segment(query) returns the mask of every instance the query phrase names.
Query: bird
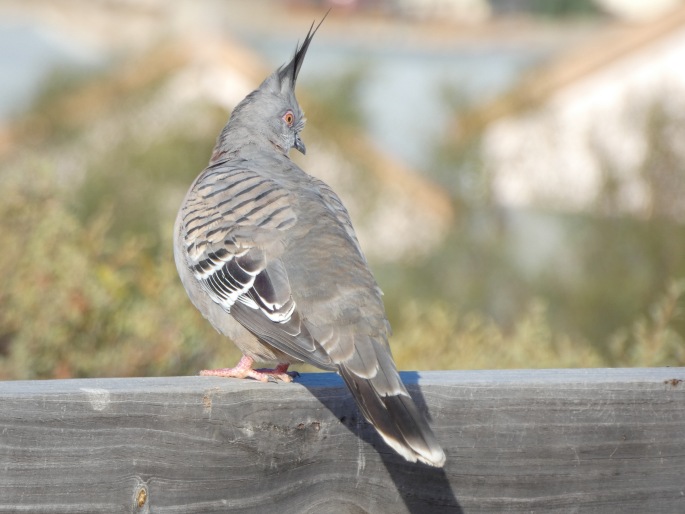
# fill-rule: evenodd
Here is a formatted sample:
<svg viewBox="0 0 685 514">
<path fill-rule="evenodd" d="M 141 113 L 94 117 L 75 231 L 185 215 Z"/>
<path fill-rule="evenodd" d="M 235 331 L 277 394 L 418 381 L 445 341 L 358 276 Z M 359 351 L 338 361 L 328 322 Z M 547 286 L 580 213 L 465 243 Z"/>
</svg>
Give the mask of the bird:
<svg viewBox="0 0 685 514">
<path fill-rule="evenodd" d="M 306 118 L 295 96 L 295 86 L 306 52 L 323 19 L 315 28 L 313 22 L 291 60 L 277 69 L 235 107 L 217 139 L 208 165 L 195 179 L 181 204 L 174 227 L 174 258 L 180 278 L 192 303 L 215 329 L 233 341 L 243 355 L 236 367 L 201 371 L 201 375 L 290 382 L 297 374 L 288 370 L 290 364 L 306 362 L 324 370 L 337 372 L 348 386 L 366 420 L 373 425 L 386 443 L 408 461 L 443 467 L 446 457 L 427 421 L 405 389 L 392 356 L 388 340 L 391 333 L 379 287 L 369 267 L 353 227 L 349 213 L 336 193 L 325 183 L 302 170 L 288 155 L 293 148 L 305 155 L 306 148 L 301 137 Z M 253 369 L 254 362 L 276 362 L 273 369 Z"/>
</svg>

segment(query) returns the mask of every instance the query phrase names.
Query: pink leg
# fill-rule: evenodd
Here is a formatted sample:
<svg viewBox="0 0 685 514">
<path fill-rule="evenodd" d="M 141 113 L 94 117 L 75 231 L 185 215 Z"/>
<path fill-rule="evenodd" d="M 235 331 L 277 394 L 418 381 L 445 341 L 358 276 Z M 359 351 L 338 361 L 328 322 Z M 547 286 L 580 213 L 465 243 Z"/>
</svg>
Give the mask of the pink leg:
<svg viewBox="0 0 685 514">
<path fill-rule="evenodd" d="M 244 355 L 236 366 L 232 368 L 227 368 L 211 370 L 202 370 L 200 373 L 201 376 L 216 376 L 221 377 L 244 378 L 249 377 L 259 381 L 266 382 L 270 380 L 280 379 L 285 382 L 291 382 L 293 377 L 297 376 L 297 373 L 287 373 L 289 363 L 281 363 L 274 369 L 264 369 L 254 370 L 252 367 L 254 360 L 250 357 Z"/>
<path fill-rule="evenodd" d="M 277 378 L 285 382 L 291 382 L 295 378 L 299 376 L 299 373 L 295 371 L 291 372 L 287 371 L 289 367 L 289 363 L 279 363 L 275 369 L 263 369 L 253 370 L 257 373 L 262 373 L 274 378 Z"/>
</svg>

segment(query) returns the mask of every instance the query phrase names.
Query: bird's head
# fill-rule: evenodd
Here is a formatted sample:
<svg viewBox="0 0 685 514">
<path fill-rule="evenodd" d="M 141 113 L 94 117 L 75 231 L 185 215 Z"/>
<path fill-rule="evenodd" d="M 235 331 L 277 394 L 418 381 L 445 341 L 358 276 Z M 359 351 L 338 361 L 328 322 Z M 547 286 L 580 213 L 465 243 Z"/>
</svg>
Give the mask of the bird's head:
<svg viewBox="0 0 685 514">
<path fill-rule="evenodd" d="M 300 135 L 306 121 L 295 95 L 295 89 L 296 81 L 310 43 L 316 31 L 312 25 L 302 44 L 297 47 L 294 55 L 290 62 L 282 66 L 268 77 L 257 90 L 265 121 L 270 130 L 269 135 L 273 137 L 272 142 L 287 154 L 292 147 L 304 154 L 306 149 Z"/>
<path fill-rule="evenodd" d="M 315 28 L 313 24 L 301 45 L 298 45 L 291 61 L 282 66 L 264 80 L 260 86 L 236 106 L 226 127 L 217 142 L 211 162 L 218 160 L 220 156 L 230 150 L 226 147 L 236 143 L 236 139 L 228 135 L 242 133 L 263 142 L 265 138 L 278 150 L 287 155 L 292 147 L 304 154 L 306 149 L 300 135 L 305 123 L 304 114 L 298 103 L 295 94 L 296 81 L 312 38 L 321 24 L 321 21 Z"/>
</svg>

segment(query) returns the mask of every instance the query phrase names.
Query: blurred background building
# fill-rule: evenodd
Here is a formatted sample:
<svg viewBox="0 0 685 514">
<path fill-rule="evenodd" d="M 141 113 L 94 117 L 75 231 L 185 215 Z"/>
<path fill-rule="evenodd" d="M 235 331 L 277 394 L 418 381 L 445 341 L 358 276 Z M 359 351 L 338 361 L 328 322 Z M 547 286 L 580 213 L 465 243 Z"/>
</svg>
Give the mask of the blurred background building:
<svg viewBox="0 0 685 514">
<path fill-rule="evenodd" d="M 309 154 L 293 157 L 307 171 L 328 181 L 346 202 L 382 288 L 394 332 L 393 349 L 400 367 L 418 369 L 681 365 L 685 364 L 684 321 L 681 314 L 685 267 L 685 4 L 677 0 L 542 0 L 174 1 L 3 0 L 0 4 L 0 308 L 0 378 L 16 378 L 193 373 L 203 367 L 230 365 L 238 354 L 192 308 L 176 276 L 171 253 L 171 226 L 185 190 L 207 162 L 214 140 L 234 106 L 270 72 L 288 59 L 312 22 L 332 10 L 312 44 L 300 77 L 298 96 L 309 120 L 303 135 Z"/>
</svg>

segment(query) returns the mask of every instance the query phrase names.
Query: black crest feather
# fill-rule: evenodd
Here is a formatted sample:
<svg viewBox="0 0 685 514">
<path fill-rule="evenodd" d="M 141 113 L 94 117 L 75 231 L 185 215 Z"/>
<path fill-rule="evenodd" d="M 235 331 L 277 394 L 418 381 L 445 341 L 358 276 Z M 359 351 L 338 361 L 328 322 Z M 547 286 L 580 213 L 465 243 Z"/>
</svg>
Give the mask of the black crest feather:
<svg viewBox="0 0 685 514">
<path fill-rule="evenodd" d="M 329 13 L 327 12 L 319 23 L 315 27 L 313 22 L 302 44 L 297 46 L 295 53 L 291 61 L 287 64 L 281 67 L 277 72 L 282 83 L 286 81 L 294 88 L 297 78 L 309 46 L 315 34 Z"/>
</svg>

